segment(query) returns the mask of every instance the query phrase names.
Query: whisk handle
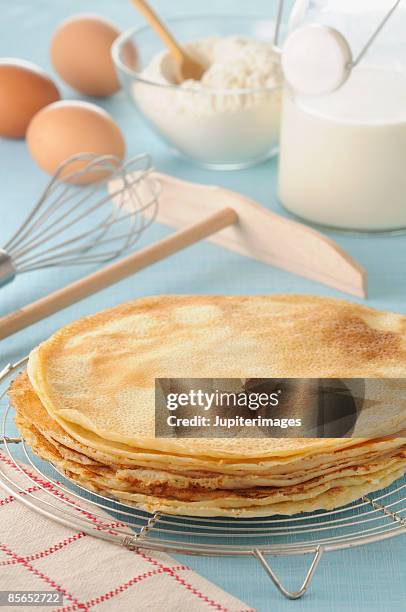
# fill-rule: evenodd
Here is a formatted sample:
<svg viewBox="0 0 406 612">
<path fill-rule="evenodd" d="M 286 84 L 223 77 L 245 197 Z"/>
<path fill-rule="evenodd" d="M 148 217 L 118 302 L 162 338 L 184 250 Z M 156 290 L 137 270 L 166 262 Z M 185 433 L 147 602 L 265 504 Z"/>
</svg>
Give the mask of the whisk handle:
<svg viewBox="0 0 406 612">
<path fill-rule="evenodd" d="M 238 218 L 237 214 L 232 208 L 226 207 L 201 221 L 175 233 L 116 262 L 102 268 L 94 273 L 26 306 L 12 314 L 0 318 L 0 339 L 7 337 L 109 286 L 114 284 L 138 271 L 171 255 L 237 222 Z"/>
</svg>

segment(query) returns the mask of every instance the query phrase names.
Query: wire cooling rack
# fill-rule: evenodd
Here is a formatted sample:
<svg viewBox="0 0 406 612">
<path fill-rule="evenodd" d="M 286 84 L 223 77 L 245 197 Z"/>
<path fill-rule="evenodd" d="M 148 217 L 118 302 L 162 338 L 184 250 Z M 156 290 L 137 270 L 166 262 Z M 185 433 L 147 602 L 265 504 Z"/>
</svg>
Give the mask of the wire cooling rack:
<svg viewBox="0 0 406 612">
<path fill-rule="evenodd" d="M 6 366 L 0 373 L 0 384 L 5 387 L 0 394 L 0 444 L 5 453 L 6 461 L 26 477 L 28 489 L 35 487 L 35 492 L 22 492 L 8 471 L 6 475 L 0 461 L 0 484 L 11 494 L 27 506 L 47 517 L 69 527 L 83 531 L 89 535 L 115 543 L 131 550 L 144 549 L 196 555 L 219 556 L 251 556 L 257 559 L 281 594 L 290 599 L 299 599 L 307 590 L 323 553 L 372 543 L 406 533 L 406 478 L 399 480 L 389 487 L 341 508 L 330 511 L 321 511 L 288 517 L 278 516 L 256 519 L 234 519 L 178 517 L 160 513 L 150 514 L 100 495 L 92 493 L 66 479 L 54 466 L 38 459 L 21 437 L 14 436 L 13 411 L 6 399 L 6 384 L 9 378 L 26 364 L 27 357 L 17 362 Z M 313 555 L 302 586 L 296 591 L 287 590 L 275 574 L 266 556 Z M 25 462 L 29 469 L 23 472 L 17 460 Z"/>
</svg>

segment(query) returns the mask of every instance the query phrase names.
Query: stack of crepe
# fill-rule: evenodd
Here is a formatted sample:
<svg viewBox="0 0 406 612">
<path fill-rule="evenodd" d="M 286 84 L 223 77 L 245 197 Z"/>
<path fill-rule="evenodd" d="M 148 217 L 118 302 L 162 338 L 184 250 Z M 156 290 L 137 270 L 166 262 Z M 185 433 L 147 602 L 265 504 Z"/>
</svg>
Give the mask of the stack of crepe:
<svg viewBox="0 0 406 612">
<path fill-rule="evenodd" d="M 198 296 L 160 296 L 138 300 L 80 320 L 62 329 L 30 353 L 28 368 L 10 385 L 10 399 L 16 411 L 16 422 L 23 436 L 38 456 L 50 461 L 71 480 L 92 491 L 151 512 L 196 516 L 250 517 L 296 513 L 338 507 L 387 486 L 403 475 L 406 469 L 406 416 L 403 408 L 394 406 L 373 413 L 368 436 L 345 438 L 156 438 L 154 423 L 155 378 L 262 378 L 280 377 L 406 378 L 406 317 L 382 312 L 343 301 L 307 296 L 232 297 Z"/>
</svg>

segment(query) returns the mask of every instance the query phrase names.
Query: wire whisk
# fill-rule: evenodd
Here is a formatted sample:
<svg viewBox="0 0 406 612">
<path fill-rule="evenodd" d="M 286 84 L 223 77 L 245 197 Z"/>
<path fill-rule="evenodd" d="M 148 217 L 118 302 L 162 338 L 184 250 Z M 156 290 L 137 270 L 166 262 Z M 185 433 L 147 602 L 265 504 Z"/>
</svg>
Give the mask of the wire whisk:
<svg viewBox="0 0 406 612">
<path fill-rule="evenodd" d="M 160 189 L 157 181 L 149 176 L 152 170 L 150 156 L 143 154 L 135 157 L 123 164 L 113 156 L 107 155 L 81 154 L 70 158 L 60 165 L 26 220 L 0 251 L 0 287 L 13 280 L 17 274 L 50 267 L 101 263 L 116 258 L 131 248 L 148 226 L 152 224 L 156 216 Z M 107 191 L 107 183 L 112 179 L 121 179 L 113 184 L 118 186 L 112 191 Z M 85 183 L 90 177 L 93 182 Z M 148 215 L 144 214 L 148 208 Z"/>
</svg>

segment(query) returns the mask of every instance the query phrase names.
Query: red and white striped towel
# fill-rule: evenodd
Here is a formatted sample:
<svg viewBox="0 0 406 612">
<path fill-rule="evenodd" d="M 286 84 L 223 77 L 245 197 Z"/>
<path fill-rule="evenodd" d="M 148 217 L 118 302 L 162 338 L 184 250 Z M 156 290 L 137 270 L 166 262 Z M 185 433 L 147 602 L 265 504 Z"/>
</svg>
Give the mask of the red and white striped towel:
<svg viewBox="0 0 406 612">
<path fill-rule="evenodd" d="M 31 510 L 6 492 L 0 485 L 0 590 L 48 591 L 56 590 L 64 594 L 64 605 L 57 608 L 58 612 L 70 612 L 76 610 L 102 610 L 126 612 L 130 610 L 149 612 L 160 610 L 182 612 L 196 611 L 249 612 L 249 607 L 164 553 L 134 552 L 69 529 Z M 2 471 L 8 473 L 25 494 L 35 491 L 37 497 L 47 495 L 26 478 L 6 455 L 0 452 L 0 463 Z M 21 467 L 34 477 L 27 466 Z M 88 511 L 95 521 L 100 520 Z M 49 606 L 40 608 L 49 611 Z M 38 485 L 43 483 L 37 478 Z M 20 607 L 15 610 L 29 609 Z"/>
</svg>

